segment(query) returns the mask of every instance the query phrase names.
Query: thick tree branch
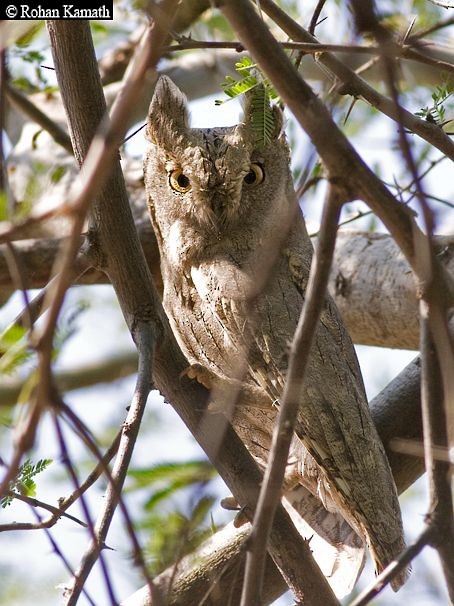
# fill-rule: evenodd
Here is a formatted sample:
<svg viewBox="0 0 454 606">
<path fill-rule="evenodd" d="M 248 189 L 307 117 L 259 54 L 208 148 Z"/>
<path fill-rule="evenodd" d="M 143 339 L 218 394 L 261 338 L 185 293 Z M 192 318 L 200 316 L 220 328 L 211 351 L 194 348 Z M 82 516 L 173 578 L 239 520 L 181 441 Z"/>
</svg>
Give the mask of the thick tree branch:
<svg viewBox="0 0 454 606">
<path fill-rule="evenodd" d="M 339 231 L 337 240 L 330 279 L 329 290 L 341 312 L 353 341 L 358 344 L 417 350 L 419 345 L 419 330 L 417 292 L 410 267 L 392 238 L 387 234 L 367 232 Z M 41 288 L 47 284 L 55 258 L 61 246 L 61 238 L 15 241 L 15 252 L 21 257 L 27 286 L 31 288 Z M 155 283 L 159 287 L 161 281 L 159 267 L 159 255 L 155 238 L 148 219 L 138 223 L 137 227 L 142 247 Z M 437 256 L 450 274 L 454 277 L 454 236 L 440 236 L 434 238 Z M 92 268 L 87 271 L 88 263 L 86 258 L 78 257 L 75 267 L 78 273 L 87 270 L 78 280 L 77 284 L 108 283 L 108 279 L 104 272 Z M 13 286 L 5 255 L 5 246 L 0 244 L 0 292 L 12 292 Z"/>
<path fill-rule="evenodd" d="M 418 350 L 419 346 L 418 300 L 414 278 L 408 263 L 391 236 L 379 233 L 340 231 L 338 238 L 330 281 L 330 292 L 334 298 L 354 342 L 359 344 Z M 433 238 L 437 257 L 451 275 L 454 276 L 454 237 L 450 236 Z"/>
<path fill-rule="evenodd" d="M 94 535 L 74 580 L 74 584 L 68 597 L 68 604 L 75 604 L 91 569 L 98 557 L 119 499 L 151 384 L 152 357 L 160 327 L 152 304 L 159 305 L 136 233 L 119 162 L 114 156 L 125 133 L 125 117 L 147 74 L 154 69 L 165 34 L 155 23 L 145 33 L 112 114 L 112 122 L 104 138 L 98 142 L 98 159 L 113 162 L 109 181 L 104 188 L 98 188 L 98 197 L 89 215 L 91 255 L 107 272 L 117 293 L 126 321 L 138 348 L 139 358 L 139 371 L 134 399 L 124 429 L 102 512 L 99 516 Z M 90 142 L 106 111 L 88 23 L 82 22 L 71 28 L 63 22 L 49 22 L 49 29 L 57 72 L 68 117 L 75 156 L 80 165 L 90 164 L 90 151 L 97 150 Z M 134 533 L 130 533 L 136 554 L 154 599 L 159 602 L 159 597 L 148 575 L 141 551 Z M 175 4 L 172 0 L 164 5 L 171 15 Z M 117 246 L 121 240 L 124 249 L 119 253 Z M 76 77 L 80 69 L 86 77 Z M 137 280 L 130 279 L 135 275 Z"/>
</svg>

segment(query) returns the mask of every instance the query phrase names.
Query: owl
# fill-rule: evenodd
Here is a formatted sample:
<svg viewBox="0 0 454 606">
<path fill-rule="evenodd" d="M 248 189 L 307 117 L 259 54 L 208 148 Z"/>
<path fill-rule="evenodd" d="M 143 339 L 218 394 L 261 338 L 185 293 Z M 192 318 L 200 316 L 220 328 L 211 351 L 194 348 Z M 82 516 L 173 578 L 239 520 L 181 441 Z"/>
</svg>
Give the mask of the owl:
<svg viewBox="0 0 454 606">
<path fill-rule="evenodd" d="M 163 305 L 178 343 L 190 364 L 187 374 L 212 389 L 211 409 L 225 414 L 259 465 L 266 465 L 288 364 L 288 349 L 303 306 L 313 250 L 296 200 L 289 166 L 289 149 L 283 131 L 283 117 L 279 108 L 273 108 L 273 130 L 270 142 L 261 141 L 253 117 L 253 93 L 246 99 L 243 121 L 234 127 L 206 129 L 189 128 L 185 97 L 167 76 L 158 81 L 147 121 L 148 148 L 143 166 L 149 212 L 159 247 L 164 290 Z M 362 568 L 363 541 L 367 544 L 378 573 L 404 549 L 401 513 L 390 467 L 370 414 L 354 348 L 331 297 L 327 296 L 322 310 L 299 398 L 299 410 L 283 489 L 285 500 L 294 520 L 301 523 L 306 536 L 314 536 L 334 551 L 328 571 L 324 556 L 317 557 L 314 538 L 310 543 L 316 557 L 332 585 L 350 567 L 350 588 Z M 392 581 L 396 591 L 406 578 L 406 571 Z"/>
</svg>

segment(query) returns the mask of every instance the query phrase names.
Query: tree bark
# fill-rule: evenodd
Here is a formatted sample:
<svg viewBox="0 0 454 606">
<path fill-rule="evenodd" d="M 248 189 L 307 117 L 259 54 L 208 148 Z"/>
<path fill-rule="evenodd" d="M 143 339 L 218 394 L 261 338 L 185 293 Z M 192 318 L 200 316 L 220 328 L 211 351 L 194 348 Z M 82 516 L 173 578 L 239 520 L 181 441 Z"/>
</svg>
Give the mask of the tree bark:
<svg viewBox="0 0 454 606">
<path fill-rule="evenodd" d="M 341 231 L 338 235 L 329 288 L 343 317 L 354 343 L 384 347 L 417 350 L 419 341 L 418 303 L 415 282 L 408 264 L 392 238 L 386 234 L 367 232 Z M 42 288 L 47 282 L 62 240 L 56 239 L 18 241 L 14 244 L 24 266 L 26 283 L 29 288 Z M 159 255 L 154 235 L 150 223 L 146 220 L 137 225 L 142 246 L 156 285 L 160 289 Z M 452 275 L 454 275 L 454 236 L 440 236 L 435 239 L 438 257 Z M 4 245 L 0 245 L 0 292 L 11 292 L 14 287 L 6 260 Z M 103 272 L 91 268 L 80 279 L 80 284 L 105 283 L 109 281 Z M 80 261 L 80 271 L 89 266 Z"/>
</svg>

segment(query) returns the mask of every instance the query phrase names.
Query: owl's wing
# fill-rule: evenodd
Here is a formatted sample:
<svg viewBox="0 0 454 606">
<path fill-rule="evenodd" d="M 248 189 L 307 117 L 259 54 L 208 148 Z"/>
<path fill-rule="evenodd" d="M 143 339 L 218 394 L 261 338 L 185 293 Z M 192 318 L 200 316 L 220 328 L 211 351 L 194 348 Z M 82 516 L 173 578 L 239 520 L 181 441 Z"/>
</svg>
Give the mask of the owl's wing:
<svg viewBox="0 0 454 606">
<path fill-rule="evenodd" d="M 387 458 L 371 417 L 360 372 L 353 345 L 334 304 L 328 295 L 319 322 L 305 376 L 300 408 L 295 432 L 316 462 L 320 470 L 319 485 L 320 492 L 325 492 L 349 523 L 367 539 L 378 570 L 380 570 L 403 549 L 402 524 L 396 490 Z M 288 266 L 294 287 L 303 296 L 300 279 L 306 268 L 298 266 L 298 259 L 294 258 Z"/>
</svg>

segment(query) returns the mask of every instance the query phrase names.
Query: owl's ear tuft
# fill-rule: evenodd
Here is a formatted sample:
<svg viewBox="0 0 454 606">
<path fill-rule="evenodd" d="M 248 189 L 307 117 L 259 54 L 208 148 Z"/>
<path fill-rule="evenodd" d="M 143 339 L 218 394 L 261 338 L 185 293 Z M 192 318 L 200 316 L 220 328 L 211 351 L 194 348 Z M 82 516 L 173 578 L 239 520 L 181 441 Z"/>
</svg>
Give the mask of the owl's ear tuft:
<svg viewBox="0 0 454 606">
<path fill-rule="evenodd" d="M 161 76 L 157 82 L 154 94 L 149 108 L 146 131 L 146 138 L 153 143 L 163 147 L 172 149 L 176 142 L 177 137 L 179 139 L 187 133 L 189 120 L 188 115 L 186 97 L 168 76 Z"/>
<path fill-rule="evenodd" d="M 244 113 L 243 122 L 252 134 L 256 144 L 260 149 L 268 146 L 278 139 L 281 135 L 283 130 L 283 117 L 282 112 L 277 105 L 271 105 L 269 93 L 265 85 L 259 84 L 249 91 L 244 96 Z"/>
</svg>

